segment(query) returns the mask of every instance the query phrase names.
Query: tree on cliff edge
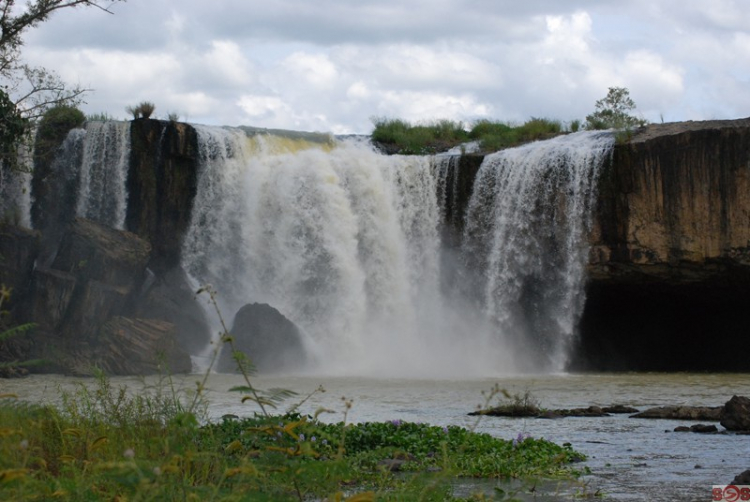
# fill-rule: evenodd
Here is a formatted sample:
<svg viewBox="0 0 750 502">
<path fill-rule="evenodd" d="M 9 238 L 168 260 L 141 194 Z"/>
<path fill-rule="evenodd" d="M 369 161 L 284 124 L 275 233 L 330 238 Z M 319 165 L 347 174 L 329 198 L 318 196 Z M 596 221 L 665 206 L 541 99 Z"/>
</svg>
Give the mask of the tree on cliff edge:
<svg viewBox="0 0 750 502">
<path fill-rule="evenodd" d="M 621 130 L 631 130 L 637 127 L 644 126 L 648 122 L 629 113 L 636 108 L 635 102 L 631 99 L 627 88 L 619 87 L 610 87 L 607 96 L 599 100 L 595 104 L 596 111 L 592 114 L 586 117 L 586 128 L 590 130 L 612 129 Z"/>
<path fill-rule="evenodd" d="M 23 7 L 18 7 L 15 0 L 0 0 L 0 162 L 4 165 L 15 166 L 19 147 L 31 125 L 51 107 L 62 105 L 74 106 L 80 103 L 82 95 L 86 90 L 77 85 L 72 87 L 67 86 L 55 73 L 40 67 L 32 67 L 23 63 L 21 55 L 24 32 L 47 20 L 53 12 L 66 8 L 93 7 L 109 13 L 112 5 L 126 0 L 31 0 Z"/>
</svg>

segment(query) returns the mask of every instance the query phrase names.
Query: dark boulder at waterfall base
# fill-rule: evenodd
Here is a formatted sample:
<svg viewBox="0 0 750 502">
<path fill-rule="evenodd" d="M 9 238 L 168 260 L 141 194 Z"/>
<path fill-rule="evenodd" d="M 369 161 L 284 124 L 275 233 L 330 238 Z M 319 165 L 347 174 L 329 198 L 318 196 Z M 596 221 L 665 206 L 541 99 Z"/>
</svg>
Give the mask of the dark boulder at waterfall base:
<svg viewBox="0 0 750 502">
<path fill-rule="evenodd" d="M 263 373 L 273 373 L 296 370 L 305 364 L 307 358 L 303 344 L 302 334 L 298 327 L 276 309 L 268 304 L 252 303 L 244 306 L 237 312 L 230 333 L 236 351 L 240 351 L 250 360 L 257 371 Z M 221 372 L 237 372 L 237 364 L 233 358 L 230 346 L 225 343 L 217 364 L 217 370 Z"/>
<path fill-rule="evenodd" d="M 720 424 L 730 431 L 750 431 L 750 398 L 739 396 L 733 396 L 724 406 L 721 415 Z"/>
<path fill-rule="evenodd" d="M 750 485 L 750 469 L 748 469 L 737 475 L 734 479 L 731 484 L 738 485 Z"/>
</svg>

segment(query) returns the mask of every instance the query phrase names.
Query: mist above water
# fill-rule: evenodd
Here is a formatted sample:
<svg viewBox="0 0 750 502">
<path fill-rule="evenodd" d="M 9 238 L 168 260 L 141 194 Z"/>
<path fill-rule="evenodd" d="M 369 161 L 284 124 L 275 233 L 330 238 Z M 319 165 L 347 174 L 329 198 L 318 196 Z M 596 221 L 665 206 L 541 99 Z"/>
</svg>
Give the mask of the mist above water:
<svg viewBox="0 0 750 502">
<path fill-rule="evenodd" d="M 561 369 L 582 301 L 583 268 L 587 251 L 585 243 L 598 168 L 611 148 L 613 138 L 607 134 L 581 133 L 488 156 L 479 172 L 468 212 L 463 243 L 450 248 L 441 240 L 444 200 L 438 200 L 439 187 L 450 168 L 450 157 L 383 156 L 361 141 L 347 140 L 331 145 L 259 135 L 250 137 L 238 129 L 198 127 L 201 169 L 191 225 L 183 246 L 183 265 L 199 284 L 211 283 L 218 292 L 222 310 L 229 320 L 242 305 L 255 301 L 272 305 L 303 329 L 314 364 L 299 371 L 382 376 L 480 376 Z"/>
</svg>

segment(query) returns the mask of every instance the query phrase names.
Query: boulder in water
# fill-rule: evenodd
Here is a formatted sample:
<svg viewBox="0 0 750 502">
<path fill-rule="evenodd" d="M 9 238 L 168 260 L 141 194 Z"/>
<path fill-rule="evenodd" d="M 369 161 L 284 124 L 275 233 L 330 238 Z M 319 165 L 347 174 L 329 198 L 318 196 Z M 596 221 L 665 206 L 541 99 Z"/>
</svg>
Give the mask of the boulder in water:
<svg viewBox="0 0 750 502">
<path fill-rule="evenodd" d="M 750 485 L 750 469 L 748 469 L 737 475 L 734 479 L 731 484 L 738 485 Z"/>
<path fill-rule="evenodd" d="M 720 424 L 730 431 L 750 431 L 750 398 L 739 396 L 733 396 L 724 406 L 721 416 Z"/>
<path fill-rule="evenodd" d="M 722 407 L 685 406 L 664 406 L 649 409 L 631 416 L 631 418 L 669 419 L 678 420 L 695 420 L 718 421 L 722 412 Z"/>
<path fill-rule="evenodd" d="M 253 303 L 244 306 L 236 314 L 230 333 L 233 339 L 234 348 L 245 354 L 259 372 L 266 373 L 280 372 L 299 369 L 307 360 L 300 329 L 276 309 L 268 304 Z M 237 371 L 236 363 L 233 359 L 229 346 L 224 346 L 216 368 L 221 372 L 232 372 Z"/>
</svg>

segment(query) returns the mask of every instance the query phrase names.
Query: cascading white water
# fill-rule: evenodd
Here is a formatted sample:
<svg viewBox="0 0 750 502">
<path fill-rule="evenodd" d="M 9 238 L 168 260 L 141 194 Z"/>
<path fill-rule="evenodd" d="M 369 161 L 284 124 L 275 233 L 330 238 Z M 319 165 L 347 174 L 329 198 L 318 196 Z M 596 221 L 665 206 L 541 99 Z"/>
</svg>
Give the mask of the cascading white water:
<svg viewBox="0 0 750 502">
<path fill-rule="evenodd" d="M 12 223 L 27 228 L 31 228 L 31 172 L 33 168 L 33 159 L 32 152 L 21 144 L 18 161 L 19 165 L 16 170 L 5 167 L 0 167 L 0 221 Z"/>
<path fill-rule="evenodd" d="M 470 263 L 469 269 L 482 271 L 475 278 L 479 283 L 479 301 L 485 313 L 495 324 L 508 342 L 520 349 L 527 347 L 542 354 L 541 366 L 554 370 L 562 370 L 584 300 L 583 285 L 588 254 L 588 234 L 600 167 L 611 152 L 614 140 L 610 132 L 582 132 L 495 153 L 486 157 L 477 176 L 467 214 L 462 253 Z"/>
<path fill-rule="evenodd" d="M 120 229 L 124 228 L 127 206 L 127 191 L 126 184 L 130 153 L 130 123 L 122 121 L 93 121 L 85 123 L 85 135 L 81 136 L 82 146 L 82 156 L 77 170 L 78 184 L 78 192 L 76 200 L 76 214 Z"/>
<path fill-rule="evenodd" d="M 293 146 L 290 140 L 268 137 L 247 138 L 241 130 L 198 127 L 201 167 L 191 226 L 183 245 L 183 266 L 200 283 L 212 283 L 221 296 L 221 305 L 230 318 L 245 302 L 271 303 L 308 334 L 322 372 L 388 375 L 476 375 L 513 370 L 500 347 L 490 343 L 491 331 L 482 323 L 458 311 L 440 292 L 440 217 L 433 160 L 428 157 L 382 156 L 363 143 L 348 139 L 332 147 Z"/>
<path fill-rule="evenodd" d="M 466 218 L 464 242 L 460 249 L 446 249 L 440 235 L 446 184 L 457 163 L 449 157 L 383 156 L 361 142 L 348 140 L 322 147 L 271 136 L 247 137 L 242 130 L 198 126 L 201 173 L 190 228 L 183 244 L 183 266 L 199 284 L 211 283 L 219 293 L 220 305 L 229 319 L 246 302 L 270 303 L 303 329 L 322 372 L 412 376 L 488 375 L 540 368 L 536 352 L 542 351 L 545 369 L 559 369 L 581 307 L 587 234 L 598 169 L 613 144 L 610 133 L 580 133 L 487 156 L 480 170 Z"/>
</svg>

